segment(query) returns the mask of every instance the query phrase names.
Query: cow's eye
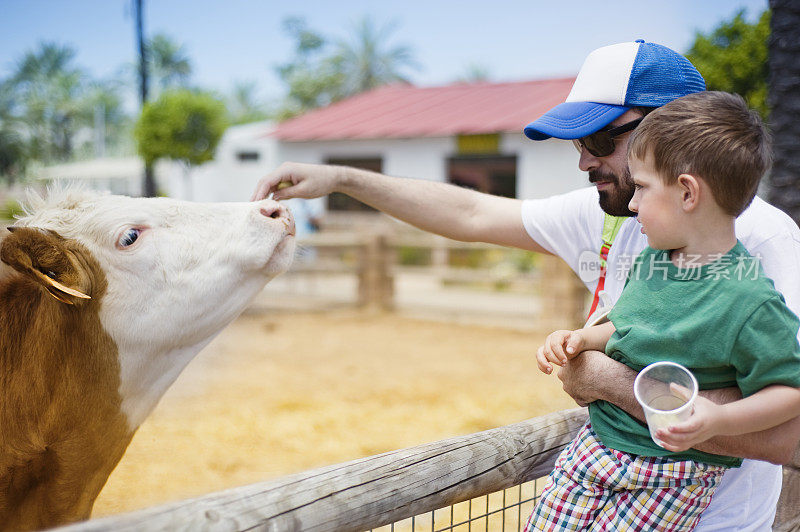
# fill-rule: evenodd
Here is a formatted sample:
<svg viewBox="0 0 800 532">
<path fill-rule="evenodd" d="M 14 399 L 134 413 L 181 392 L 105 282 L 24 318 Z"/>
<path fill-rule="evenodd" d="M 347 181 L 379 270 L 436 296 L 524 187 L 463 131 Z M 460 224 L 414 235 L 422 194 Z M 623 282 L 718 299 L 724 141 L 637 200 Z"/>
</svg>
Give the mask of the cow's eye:
<svg viewBox="0 0 800 532">
<path fill-rule="evenodd" d="M 141 229 L 137 228 L 130 228 L 123 232 L 118 241 L 118 246 L 122 248 L 130 246 L 136 241 L 141 233 Z"/>
</svg>

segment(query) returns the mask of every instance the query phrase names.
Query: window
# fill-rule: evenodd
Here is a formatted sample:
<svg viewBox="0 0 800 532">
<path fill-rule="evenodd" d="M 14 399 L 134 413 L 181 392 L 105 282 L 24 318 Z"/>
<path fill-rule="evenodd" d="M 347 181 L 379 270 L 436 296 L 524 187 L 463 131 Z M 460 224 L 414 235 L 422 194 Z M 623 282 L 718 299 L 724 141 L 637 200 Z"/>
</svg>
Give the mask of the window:
<svg viewBox="0 0 800 532">
<path fill-rule="evenodd" d="M 327 208 L 331 211 L 342 211 L 375 212 L 375 209 L 344 194 L 338 193 L 333 193 L 328 196 Z M 378 172 L 382 172 L 382 158 L 330 158 L 325 162 L 328 164 L 358 168 Z"/>
<path fill-rule="evenodd" d="M 255 162 L 259 160 L 260 156 L 259 152 L 255 151 L 241 151 L 236 153 L 237 159 L 241 162 Z"/>
<path fill-rule="evenodd" d="M 448 159 L 448 179 L 451 183 L 464 187 L 495 195 L 515 198 L 517 186 L 517 156 L 456 156 Z"/>
</svg>

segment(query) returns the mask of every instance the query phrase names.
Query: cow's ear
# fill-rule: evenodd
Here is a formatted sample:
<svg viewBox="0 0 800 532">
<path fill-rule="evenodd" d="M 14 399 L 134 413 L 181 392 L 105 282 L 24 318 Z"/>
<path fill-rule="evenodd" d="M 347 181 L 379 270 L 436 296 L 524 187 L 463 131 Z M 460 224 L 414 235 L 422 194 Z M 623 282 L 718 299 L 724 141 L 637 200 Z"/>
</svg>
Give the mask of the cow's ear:
<svg viewBox="0 0 800 532">
<path fill-rule="evenodd" d="M 63 244 L 63 238 L 54 232 L 31 227 L 12 227 L 7 228 L 12 233 L 2 240 L 0 247 L 0 260 L 21 273 L 30 277 L 40 284 L 55 298 L 64 303 L 72 305 L 79 301 L 91 298 L 80 290 L 82 276 L 69 256 L 67 249 Z"/>
</svg>

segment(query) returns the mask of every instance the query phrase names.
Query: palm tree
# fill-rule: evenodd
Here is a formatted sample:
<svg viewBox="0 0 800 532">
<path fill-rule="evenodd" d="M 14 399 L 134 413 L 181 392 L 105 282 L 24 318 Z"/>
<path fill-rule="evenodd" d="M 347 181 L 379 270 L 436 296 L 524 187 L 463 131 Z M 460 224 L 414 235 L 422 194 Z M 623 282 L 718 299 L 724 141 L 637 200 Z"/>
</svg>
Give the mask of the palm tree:
<svg viewBox="0 0 800 532">
<path fill-rule="evenodd" d="M 148 100 L 149 87 L 148 64 L 148 52 L 145 38 L 144 21 L 143 0 L 134 0 L 133 4 L 135 11 L 136 34 L 138 54 L 138 71 L 140 103 L 143 109 Z M 151 163 L 145 162 L 142 191 L 144 196 L 148 197 L 152 197 L 156 195 L 156 187 L 153 167 Z"/>
<path fill-rule="evenodd" d="M 796 222 L 800 223 L 800 123 L 797 118 L 800 108 L 800 4 L 794 0 L 770 0 L 770 8 L 772 12 L 771 33 L 769 40 L 769 66 L 770 70 L 769 91 L 769 99 L 771 107 L 770 124 L 773 136 L 774 163 L 770 178 L 769 201 L 789 214 Z"/>
<path fill-rule="evenodd" d="M 389 45 L 388 42 L 398 23 L 393 22 L 377 28 L 371 18 L 365 17 L 356 24 L 352 40 L 339 40 L 334 58 L 344 78 L 344 95 L 350 95 L 373 89 L 384 84 L 408 81 L 402 72 L 406 68 L 419 68 L 408 45 Z"/>
<path fill-rule="evenodd" d="M 119 79 L 112 78 L 104 80 L 94 80 L 88 83 L 80 103 L 84 122 L 91 125 L 95 130 L 95 137 L 94 156 L 104 156 L 107 148 L 113 151 L 118 151 L 129 139 L 132 121 L 123 108 L 123 94 L 125 90 L 124 82 Z M 97 147 L 104 148 L 98 152 Z"/>
<path fill-rule="evenodd" d="M 18 132 L 19 125 L 14 114 L 15 100 L 11 82 L 7 80 L 0 83 L 0 179 L 13 183 L 26 166 L 28 157 L 26 147 Z"/>
<path fill-rule="evenodd" d="M 470 63 L 464 68 L 464 73 L 454 80 L 458 83 L 464 83 L 466 84 L 488 82 L 491 78 L 490 69 L 484 65 L 474 63 Z"/>
<path fill-rule="evenodd" d="M 232 124 L 239 124 L 266 119 L 269 115 L 265 110 L 264 105 L 260 102 L 256 93 L 257 89 L 257 82 L 250 81 L 248 82 L 237 82 L 234 86 L 231 94 L 227 100 L 227 106 L 230 119 Z"/>
<path fill-rule="evenodd" d="M 86 74 L 72 64 L 75 54 L 74 49 L 52 43 L 42 43 L 38 50 L 26 53 L 18 63 L 8 85 L 14 99 L 14 111 L 23 137 L 28 140 L 30 156 L 44 162 L 69 159 L 73 152 L 73 141 L 75 134 L 82 124 L 80 97 L 85 87 Z"/>
<path fill-rule="evenodd" d="M 24 142 L 14 131 L 0 127 L 0 180 L 6 180 L 9 184 L 13 184 L 23 171 L 27 160 Z"/>
<path fill-rule="evenodd" d="M 147 43 L 152 75 L 157 80 L 162 91 L 168 88 L 185 87 L 188 83 L 192 70 L 191 63 L 183 46 L 178 44 L 165 34 L 157 34 Z"/>
</svg>

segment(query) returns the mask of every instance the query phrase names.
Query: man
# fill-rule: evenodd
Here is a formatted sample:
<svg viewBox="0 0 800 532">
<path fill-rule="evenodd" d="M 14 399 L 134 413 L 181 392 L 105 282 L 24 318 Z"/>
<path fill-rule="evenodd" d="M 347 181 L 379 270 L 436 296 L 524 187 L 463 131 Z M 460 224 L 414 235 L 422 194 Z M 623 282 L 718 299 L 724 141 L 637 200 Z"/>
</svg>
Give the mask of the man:
<svg viewBox="0 0 800 532">
<path fill-rule="evenodd" d="M 441 183 L 394 177 L 348 168 L 287 163 L 260 181 L 253 198 L 260 199 L 274 191 L 276 199 L 323 196 L 337 190 L 424 230 L 462 241 L 482 241 L 561 256 L 576 272 L 590 260 L 605 266 L 600 279 L 584 279 L 588 289 L 594 293 L 593 310 L 619 298 L 632 259 L 646 246 L 646 240 L 627 205 L 634 194 L 626 159 L 628 135 L 648 111 L 684 95 L 706 89 L 702 78 L 690 62 L 672 50 L 656 44 L 638 41 L 599 48 L 588 56 L 565 103 L 556 106 L 525 128 L 525 134 L 534 141 L 552 137 L 575 141 L 580 151 L 579 168 L 588 173 L 592 187 L 541 200 L 518 200 L 487 195 Z M 705 452 L 748 458 L 741 467 L 727 472 L 708 509 L 703 514 L 697 530 L 769 530 L 781 487 L 781 467 L 751 459 L 785 463 L 791 460 L 800 437 L 800 417 L 774 429 L 739 437 L 717 437 L 696 447 Z M 737 236 L 752 255 L 760 257 L 765 270 L 794 312 L 800 315 L 800 230 L 787 216 L 758 198 L 736 221 Z M 644 421 L 643 414 L 632 393 L 633 371 L 598 352 L 587 352 L 571 361 L 558 373 L 567 392 L 582 406 L 596 400 L 608 400 Z M 741 396 L 736 388 L 707 391 L 703 395 L 717 402 L 728 402 Z M 277 191 L 280 182 L 290 182 L 292 186 Z"/>
</svg>

